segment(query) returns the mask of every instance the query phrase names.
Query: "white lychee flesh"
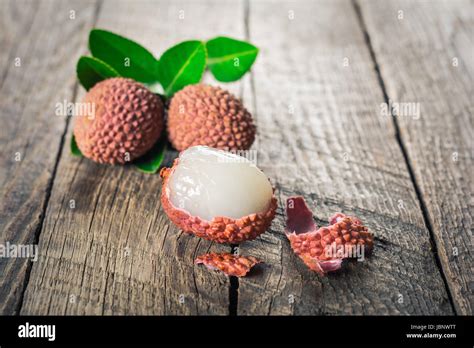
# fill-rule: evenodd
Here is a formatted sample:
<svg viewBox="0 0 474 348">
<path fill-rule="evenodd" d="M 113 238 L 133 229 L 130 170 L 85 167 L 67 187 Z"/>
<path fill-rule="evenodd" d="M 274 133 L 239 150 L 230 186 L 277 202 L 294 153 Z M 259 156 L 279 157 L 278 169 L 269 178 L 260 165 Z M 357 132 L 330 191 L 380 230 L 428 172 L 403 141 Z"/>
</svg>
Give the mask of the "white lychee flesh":
<svg viewBox="0 0 474 348">
<path fill-rule="evenodd" d="M 169 199 L 174 206 L 185 211 L 192 216 L 197 216 L 210 222 L 214 217 L 225 217 L 236 219 L 252 214 L 264 212 L 268 209 L 273 195 L 272 187 L 267 177 L 256 165 L 244 157 L 238 155 L 204 146 L 194 146 L 180 153 L 179 162 L 168 180 Z"/>
</svg>

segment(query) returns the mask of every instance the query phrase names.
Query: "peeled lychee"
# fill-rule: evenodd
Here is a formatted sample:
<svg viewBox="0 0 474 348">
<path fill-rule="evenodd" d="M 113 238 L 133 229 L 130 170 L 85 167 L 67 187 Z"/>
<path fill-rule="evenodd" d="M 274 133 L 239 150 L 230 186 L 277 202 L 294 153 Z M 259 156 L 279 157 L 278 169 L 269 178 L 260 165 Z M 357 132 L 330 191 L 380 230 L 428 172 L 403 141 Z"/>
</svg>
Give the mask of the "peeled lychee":
<svg viewBox="0 0 474 348">
<path fill-rule="evenodd" d="M 175 94 L 171 101 L 168 116 L 168 137 L 174 148 L 180 151 L 196 145 L 203 145 L 225 150 L 246 150 L 250 148 L 255 138 L 256 129 L 251 115 L 244 107 L 241 101 L 229 92 L 220 88 L 201 84 L 188 86 Z"/>
<path fill-rule="evenodd" d="M 271 184 L 265 174 L 246 158 L 220 150 L 204 146 L 194 146 L 182 152 L 171 168 L 164 168 L 161 172 L 163 183 L 161 198 L 162 205 L 170 220 L 183 230 L 203 238 L 221 243 L 238 243 L 255 238 L 266 231 L 274 217 L 277 204 Z"/>
<path fill-rule="evenodd" d="M 111 78 L 98 83 L 84 96 L 83 103 L 89 103 L 94 111 L 92 115 L 86 114 L 77 115 L 74 131 L 76 142 L 83 155 L 99 163 L 122 164 L 133 160 L 143 155 L 154 145 L 161 135 L 164 125 L 164 108 L 160 98 L 154 94 L 141 84 L 130 79 L 120 78 Z"/>
</svg>

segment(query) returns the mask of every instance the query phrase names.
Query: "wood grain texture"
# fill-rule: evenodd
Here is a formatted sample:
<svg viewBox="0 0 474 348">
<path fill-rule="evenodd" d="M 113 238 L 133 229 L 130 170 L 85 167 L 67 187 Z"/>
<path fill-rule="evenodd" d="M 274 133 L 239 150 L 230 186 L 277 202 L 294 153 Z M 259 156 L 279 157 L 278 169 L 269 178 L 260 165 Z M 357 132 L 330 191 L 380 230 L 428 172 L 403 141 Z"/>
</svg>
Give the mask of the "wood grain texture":
<svg viewBox="0 0 474 348">
<path fill-rule="evenodd" d="M 349 1 L 289 2 L 250 2 L 249 17 L 249 39 L 261 48 L 261 55 L 253 70 L 252 93 L 245 94 L 247 105 L 252 104 L 258 127 L 258 164 L 273 180 L 281 207 L 270 231 L 255 241 L 240 245 L 240 254 L 257 256 L 267 262 L 254 275 L 239 281 L 238 298 L 238 315 L 271 314 L 319 315 L 326 314 L 452 314 L 452 308 L 430 244 L 430 235 L 424 224 L 422 212 L 399 145 L 391 118 L 380 116 L 380 106 L 384 99 L 354 7 Z M 353 262 L 336 274 L 321 278 L 306 267 L 292 252 L 284 233 L 284 208 L 286 197 L 303 194 L 321 226 L 333 212 L 340 211 L 360 217 L 376 236 L 375 249 L 372 257 L 361 263 Z"/>
<path fill-rule="evenodd" d="M 0 258 L 0 314 L 94 314 L 218 315 L 451 314 L 473 314 L 472 243 L 472 112 L 469 96 L 473 94 L 472 21 L 467 10 L 473 4 L 463 0 L 426 2 L 326 1 L 139 0 L 71 1 L 2 1 L 0 3 L 0 115 L 2 120 L 0 166 L 0 243 L 39 243 L 39 261 Z M 273 181 L 280 206 L 271 229 L 256 240 L 239 245 L 239 254 L 256 256 L 266 262 L 238 281 L 192 264 L 196 256 L 208 252 L 228 252 L 234 249 L 184 234 L 169 222 L 159 203 L 160 176 L 143 174 L 130 167 L 112 167 L 73 157 L 68 149 L 72 124 L 53 114 L 56 102 L 80 100 L 85 91 L 76 89 L 75 62 L 87 49 L 87 35 L 93 26 L 114 31 L 138 41 L 158 56 L 165 49 L 185 39 L 208 39 L 219 34 L 248 39 L 261 49 L 253 70 L 241 82 L 224 85 L 242 98 L 257 120 L 258 138 L 252 149 L 258 153 L 258 164 Z M 363 262 L 349 262 L 341 271 L 323 278 L 310 271 L 291 250 L 284 232 L 286 197 L 303 194 L 320 226 L 326 224 L 328 216 L 337 211 L 358 216 L 376 234 L 375 253 Z M 382 116 L 381 112 L 385 92 L 393 102 L 420 102 L 421 118 Z M 22 57 L 22 67 L 14 67 L 14 57 Z M 17 151 L 23 157 L 19 163 L 14 160 Z M 218 84 L 207 74 L 204 81 Z M 175 153 L 167 155 L 168 165 Z M 376 68 L 381 69 L 381 85 Z M 73 9 L 77 18 L 68 17 Z M 370 42 L 363 36 L 367 30 Z"/>
<path fill-rule="evenodd" d="M 0 22 L 0 110 L 1 120 L 0 145 L 1 149 L 0 158 L 0 244 L 34 244 L 39 231 L 66 125 L 68 118 L 55 115 L 55 104 L 73 96 L 75 81 L 73 74 L 75 61 L 84 46 L 86 30 L 91 24 L 95 9 L 93 1 L 70 1 L 1 1 Z M 0 258 L 0 314 L 13 314 L 18 311 L 27 275 L 32 264 L 27 258 Z M 75 19 L 70 18 L 70 9 L 77 11 Z"/>
<path fill-rule="evenodd" d="M 88 160 L 71 157 L 67 143 L 63 151 L 40 239 L 40 260 L 34 264 L 25 297 L 22 314 L 153 314 L 167 315 L 188 314 L 211 314 L 226 315 L 229 311 L 229 279 L 193 264 L 195 257 L 209 251 L 231 251 L 229 246 L 217 245 L 185 234 L 172 225 L 162 210 L 159 201 L 161 181 L 158 175 L 147 175 L 128 167 L 114 167 L 95 164 Z M 100 11 L 97 27 L 111 30 L 138 41 L 158 55 L 165 49 L 185 39 L 206 39 L 218 34 L 243 37 L 243 3 L 215 0 L 194 2 L 164 1 L 105 1 Z M 75 201 L 75 209 L 69 207 L 70 199 Z M 206 25 L 200 25 L 205 17 Z"/>
<path fill-rule="evenodd" d="M 395 103 L 416 102 L 420 107 L 420 117 L 399 113 L 395 118 L 400 130 L 400 137 L 404 145 L 423 199 L 443 270 L 458 314 L 472 315 L 474 311 L 474 281 L 473 277 L 474 255 L 472 243 L 473 181 L 473 128 L 472 97 L 474 93 L 473 34 L 472 1 L 453 0 L 424 2 L 394 1 L 382 4 L 376 1 L 360 1 L 361 9 L 387 91 L 388 97 Z"/>
</svg>

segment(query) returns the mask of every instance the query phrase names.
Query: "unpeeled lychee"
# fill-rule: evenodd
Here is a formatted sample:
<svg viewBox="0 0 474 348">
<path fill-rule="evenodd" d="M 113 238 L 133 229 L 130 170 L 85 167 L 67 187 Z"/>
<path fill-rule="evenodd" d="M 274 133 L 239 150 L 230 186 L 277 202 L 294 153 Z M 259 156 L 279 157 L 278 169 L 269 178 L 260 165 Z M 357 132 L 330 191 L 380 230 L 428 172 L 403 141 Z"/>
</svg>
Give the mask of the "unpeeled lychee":
<svg viewBox="0 0 474 348">
<path fill-rule="evenodd" d="M 251 114 L 246 110 L 241 101 L 229 92 L 220 88 L 201 84 L 188 86 L 175 94 L 171 101 L 168 116 L 168 137 L 174 148 L 180 151 L 196 145 L 204 145 L 229 151 L 246 150 L 250 148 L 255 138 L 256 129 Z"/>
<path fill-rule="evenodd" d="M 238 243 L 255 238 L 266 231 L 275 215 L 276 201 L 271 184 L 265 174 L 246 158 L 220 150 L 202 146 L 194 146 L 182 152 L 171 168 L 166 168 L 161 171 L 163 182 L 161 201 L 164 209 L 170 220 L 184 231 L 206 239 L 222 243 Z"/>
<path fill-rule="evenodd" d="M 84 96 L 83 103 L 90 103 L 94 111 L 92 115 L 86 114 L 79 114 L 75 124 L 74 133 L 76 142 L 83 155 L 99 163 L 120 164 L 132 161 L 146 153 L 156 142 L 160 136 L 164 127 L 163 104 L 159 98 L 141 84 L 130 79 L 120 78 L 111 78 L 98 83 Z M 80 108 L 84 110 L 89 108 Z"/>
</svg>

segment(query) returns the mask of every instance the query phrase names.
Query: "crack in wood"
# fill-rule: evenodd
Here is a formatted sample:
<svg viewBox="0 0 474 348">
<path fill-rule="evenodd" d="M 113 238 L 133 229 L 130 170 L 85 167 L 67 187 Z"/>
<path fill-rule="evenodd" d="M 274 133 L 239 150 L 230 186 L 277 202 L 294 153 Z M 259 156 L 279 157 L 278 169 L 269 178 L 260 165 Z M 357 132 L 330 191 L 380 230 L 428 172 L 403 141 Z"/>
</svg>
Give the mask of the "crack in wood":
<svg viewBox="0 0 474 348">
<path fill-rule="evenodd" d="M 229 316 L 238 316 L 238 307 L 239 281 L 238 277 L 234 276 L 229 276 Z M 250 8 L 248 0 L 245 0 L 244 3 L 243 17 L 244 27 L 244 35 L 246 40 L 248 41 L 250 40 L 249 21 L 249 14 Z M 238 245 L 231 245 L 231 253 L 236 253 L 238 249 Z M 252 95 L 255 96 L 255 92 L 252 83 L 251 87 L 252 91 Z M 253 80 L 253 76 L 251 72 L 250 73 L 251 82 Z M 253 97 L 252 100 L 256 100 Z"/>
<path fill-rule="evenodd" d="M 40 221 L 34 233 L 33 241 L 33 245 L 38 245 L 40 236 L 46 215 L 46 211 L 48 206 L 57 172 L 57 170 L 66 140 L 66 136 L 69 128 L 71 116 L 68 111 L 64 130 L 61 136 L 60 144 L 56 155 L 55 162 L 52 172 L 51 178 L 46 189 L 45 199 L 42 207 Z M 28 286 L 33 265 L 33 261 L 29 260 L 27 264 L 27 268 L 25 272 L 25 276 L 19 300 L 13 314 L 16 315 L 20 315 L 23 305 L 25 293 Z M 101 7 L 102 1 L 98 0 L 96 6 L 94 13 L 94 17 L 92 21 L 92 27 L 96 24 Z M 76 101 L 80 82 L 76 81 L 73 86 L 72 95 L 72 100 Z"/>
<path fill-rule="evenodd" d="M 445 287 L 449 302 L 455 314 L 458 314 L 456 308 L 446 275 L 437 251 L 438 248 L 429 215 L 427 207 L 415 177 L 413 168 L 405 145 L 401 136 L 400 127 L 396 118 L 394 115 L 393 105 L 389 103 L 390 98 L 389 98 L 386 86 L 381 73 L 380 68 L 370 37 L 368 30 L 363 17 L 362 12 L 357 0 L 351 0 L 358 20 L 373 63 L 375 72 L 382 92 L 384 97 L 384 102 L 389 105 L 391 120 L 392 118 L 395 130 L 395 137 L 402 153 L 411 181 L 413 185 L 425 225 L 429 233 L 430 238 L 429 239 L 432 246 L 433 254 L 436 264 L 438 268 Z"/>
<path fill-rule="evenodd" d="M 61 137 L 60 143 L 56 157 L 55 162 L 52 173 L 51 178 L 46 189 L 46 193 L 44 202 L 41 210 L 41 214 L 40 221 L 34 232 L 33 236 L 33 245 L 38 245 L 40 236 L 43 226 L 44 220 L 46 215 L 46 211 L 50 199 L 55 177 L 65 141 L 66 136 L 70 119 L 69 114 L 66 120 L 65 128 Z M 14 312 L 15 315 L 19 315 L 21 311 L 23 305 L 24 295 L 29 282 L 30 277 L 33 264 L 33 260 L 28 260 L 27 264 L 27 268 L 25 274 L 24 282 L 17 306 Z M 73 87 L 72 95 L 72 99 L 75 100 L 77 95 L 78 87 L 78 82 L 76 82 Z"/>
<path fill-rule="evenodd" d="M 238 310 L 238 296 L 239 282 L 238 277 L 234 276 L 229 276 L 229 316 L 237 316 Z M 231 253 L 234 254 L 238 251 L 237 250 L 238 246 L 236 245 L 232 245 L 231 248 Z"/>
</svg>

